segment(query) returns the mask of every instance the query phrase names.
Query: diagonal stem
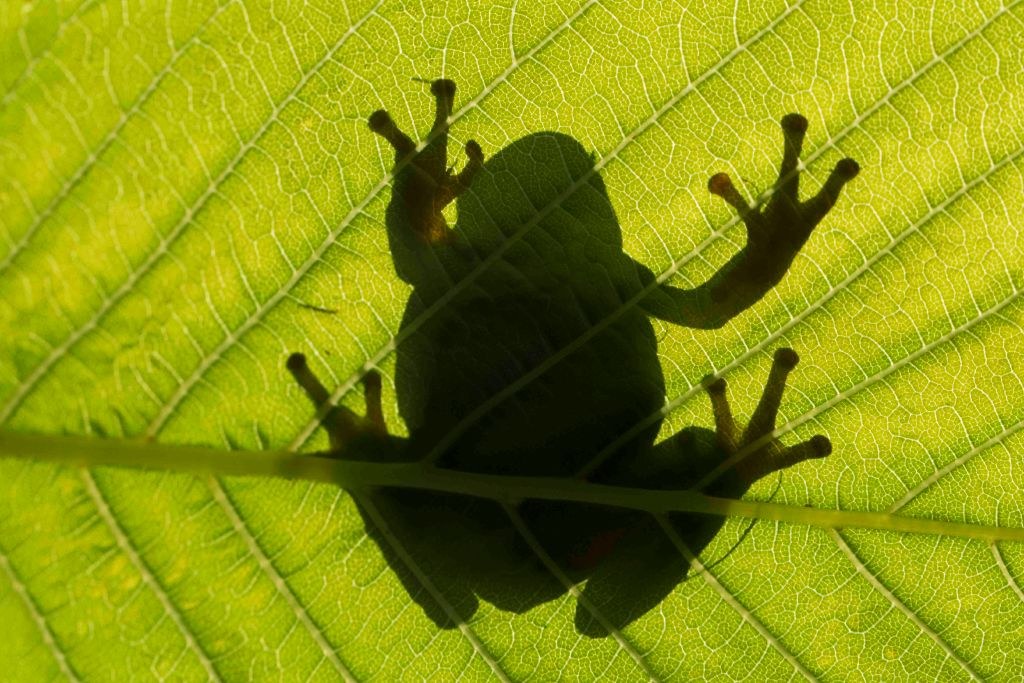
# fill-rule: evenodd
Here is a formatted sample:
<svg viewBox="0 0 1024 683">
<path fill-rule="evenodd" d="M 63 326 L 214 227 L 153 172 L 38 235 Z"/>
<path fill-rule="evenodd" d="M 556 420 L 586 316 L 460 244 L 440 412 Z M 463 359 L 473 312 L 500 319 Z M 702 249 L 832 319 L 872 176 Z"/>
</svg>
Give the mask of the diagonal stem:
<svg viewBox="0 0 1024 683">
<path fill-rule="evenodd" d="M 680 512 L 742 517 L 830 528 L 863 528 L 958 537 L 989 541 L 1024 541 L 1024 528 L 963 523 L 874 512 L 817 509 L 799 506 L 717 498 L 689 490 L 655 490 L 595 484 L 571 478 L 523 477 L 469 473 L 423 466 L 419 463 L 383 463 L 354 460 L 339 460 L 316 455 L 301 455 L 279 451 L 229 451 L 205 447 L 164 445 L 152 442 L 69 436 L 33 435 L 0 431 L 0 457 L 91 467 L 106 466 L 155 469 L 222 476 L 290 478 L 330 484 L 357 491 L 380 486 L 417 489 L 465 495 L 512 503 L 525 499 L 557 500 L 632 509 L 651 513 Z"/>
</svg>

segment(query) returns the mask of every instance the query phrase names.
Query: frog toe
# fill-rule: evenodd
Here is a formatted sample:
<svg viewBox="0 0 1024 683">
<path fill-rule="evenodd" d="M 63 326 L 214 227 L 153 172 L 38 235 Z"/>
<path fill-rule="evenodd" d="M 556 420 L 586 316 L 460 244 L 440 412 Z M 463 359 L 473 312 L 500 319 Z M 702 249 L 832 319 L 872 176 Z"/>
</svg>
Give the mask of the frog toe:
<svg viewBox="0 0 1024 683">
<path fill-rule="evenodd" d="M 395 182 L 392 189 L 392 205 L 400 198 L 401 216 L 398 223 L 420 237 L 425 245 L 442 245 L 455 240 L 442 213 L 444 208 L 469 188 L 476 173 L 482 168 L 484 157 L 481 146 L 471 139 L 465 146 L 467 161 L 460 173 L 454 173 L 448 163 L 448 143 L 456 86 L 453 80 L 441 78 L 430 82 L 430 90 L 435 99 L 435 113 L 432 128 L 427 138 L 418 144 L 401 131 L 386 111 L 382 109 L 371 114 L 368 121 L 370 129 L 385 138 L 396 151 L 394 175 Z"/>
<path fill-rule="evenodd" d="M 374 112 L 368 118 L 368 125 L 371 130 L 382 137 L 391 144 L 398 157 L 403 157 L 415 150 L 415 144 L 410 137 L 400 130 L 386 110 L 381 109 Z"/>
<path fill-rule="evenodd" d="M 832 444 L 826 436 L 819 435 L 790 447 L 784 446 L 775 435 L 777 417 L 788 375 L 799 362 L 799 355 L 791 348 L 781 348 L 774 353 L 772 366 L 762 395 L 754 412 L 741 437 L 737 435 L 738 429 L 726 396 L 726 381 L 721 378 L 706 377 L 703 383 L 711 401 L 715 418 L 717 443 L 731 467 L 723 466 L 734 471 L 746 486 L 769 474 L 789 467 L 805 460 L 825 457 L 832 452 Z"/>
<path fill-rule="evenodd" d="M 332 452 L 340 452 L 355 439 L 366 434 L 387 438 L 387 433 L 381 403 L 381 378 L 376 370 L 367 371 L 362 380 L 366 405 L 366 414 L 363 418 L 344 406 L 332 405 L 330 393 L 309 367 L 305 354 L 296 352 L 289 355 L 286 361 L 286 367 L 314 407 L 320 417 L 320 422 L 328 434 Z"/>
<path fill-rule="evenodd" d="M 435 121 L 431 132 L 435 134 L 446 131 L 448 127 L 448 120 L 451 114 L 453 106 L 456 87 L 454 81 L 447 79 L 436 79 L 431 84 L 430 89 L 435 98 L 436 105 L 435 112 Z"/>
<path fill-rule="evenodd" d="M 711 401 L 715 424 L 716 441 L 721 449 L 726 453 L 730 455 L 736 451 L 739 433 L 726 393 L 727 384 L 725 378 L 716 378 L 712 376 L 706 376 L 702 383 Z"/>
<path fill-rule="evenodd" d="M 812 438 L 790 447 L 785 448 L 774 456 L 764 474 L 787 468 L 806 460 L 824 458 L 831 454 L 832 450 L 831 441 L 823 435 L 816 435 Z"/>
<path fill-rule="evenodd" d="M 800 214 L 807 234 L 826 216 L 838 200 L 842 188 L 859 174 L 860 166 L 856 161 L 850 158 L 844 158 L 836 164 L 820 191 L 813 197 L 802 204 Z"/>
<path fill-rule="evenodd" d="M 482 150 L 477 142 L 472 139 L 465 144 L 465 152 L 468 160 L 460 173 L 449 176 L 442 185 L 438 198 L 438 205 L 443 208 L 464 193 L 471 185 L 474 178 L 483 165 L 484 158 Z"/>
</svg>

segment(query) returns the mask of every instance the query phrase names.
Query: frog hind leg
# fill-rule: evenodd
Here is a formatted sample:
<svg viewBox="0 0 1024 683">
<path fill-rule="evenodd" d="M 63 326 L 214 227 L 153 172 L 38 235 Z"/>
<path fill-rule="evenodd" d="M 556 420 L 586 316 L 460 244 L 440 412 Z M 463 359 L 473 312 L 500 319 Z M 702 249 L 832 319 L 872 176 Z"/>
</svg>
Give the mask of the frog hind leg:
<svg viewBox="0 0 1024 683">
<path fill-rule="evenodd" d="M 362 418 L 345 406 L 331 406 L 329 392 L 311 370 L 304 355 L 300 353 L 292 353 L 285 364 L 287 368 L 319 413 L 324 410 L 321 423 L 328 433 L 332 452 L 341 452 L 347 444 L 366 434 L 388 437 L 381 404 L 381 379 L 378 372 L 372 371 L 365 374 L 362 380 L 366 405 L 366 415 Z"/>
<path fill-rule="evenodd" d="M 705 380 L 705 387 L 711 401 L 715 419 L 717 444 L 724 453 L 726 461 L 745 487 L 774 472 L 785 469 L 805 460 L 825 457 L 832 452 L 832 443 L 824 435 L 816 435 L 807 440 L 792 446 L 784 446 L 774 434 L 777 416 L 788 375 L 800 361 L 797 353 L 788 347 L 775 351 L 773 362 L 765 388 L 748 425 L 741 431 L 732 414 L 726 394 L 726 382 L 723 378 Z"/>
</svg>

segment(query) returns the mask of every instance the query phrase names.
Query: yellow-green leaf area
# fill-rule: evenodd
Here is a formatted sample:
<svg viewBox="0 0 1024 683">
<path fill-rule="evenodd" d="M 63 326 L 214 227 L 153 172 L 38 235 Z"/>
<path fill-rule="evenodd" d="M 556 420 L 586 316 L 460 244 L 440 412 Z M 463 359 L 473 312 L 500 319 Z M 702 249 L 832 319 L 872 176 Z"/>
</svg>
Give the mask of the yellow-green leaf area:
<svg viewBox="0 0 1024 683">
<path fill-rule="evenodd" d="M 459 85 L 451 120 L 452 150 L 474 138 L 488 156 L 532 132 L 553 131 L 574 137 L 592 154 L 621 226 L 625 252 L 678 287 L 702 284 L 745 243 L 732 211 L 706 190 L 709 175 L 725 170 L 751 199 L 773 186 L 782 148 L 778 120 L 789 111 L 807 116 L 802 194 L 817 192 L 838 160 L 853 157 L 862 168 L 776 288 L 721 329 L 705 331 L 655 322 L 666 390 L 662 438 L 713 419 L 700 379 L 710 372 L 727 377 L 736 414 L 752 413 L 776 348 L 790 345 L 802 355 L 779 414 L 779 431 L 789 443 L 827 433 L 835 452 L 759 482 L 745 498 L 815 510 L 884 513 L 999 529 L 1024 529 L 1022 307 L 1024 184 L 1024 6 L 1018 1 L 945 4 L 799 0 L 706 7 L 691 3 L 467 2 L 437 7 L 379 0 L 309 2 L 80 0 L 5 4 L 0 16 L 0 429 L 44 438 L 65 435 L 244 451 L 325 449 L 328 441 L 283 365 L 290 351 L 303 351 L 344 405 L 362 411 L 358 380 L 370 367 L 384 375 L 384 414 L 393 433 L 405 433 L 395 398 L 395 348 L 410 287 L 394 274 L 385 227 L 393 153 L 365 124 L 382 107 L 415 139 L 426 137 L 434 111 L 423 79 L 451 78 Z M 409 586 L 453 615 L 466 575 L 395 541 L 388 509 L 367 511 L 365 493 L 320 483 L 34 463 L 0 450 L 0 669 L 14 680 L 907 680 L 1020 680 L 1024 673 L 1024 549 L 1018 542 L 732 517 L 697 558 L 682 553 L 690 574 L 644 616 L 600 639 L 578 632 L 576 590 L 517 613 L 482 601 L 473 616 L 440 629 L 409 594 Z"/>
</svg>

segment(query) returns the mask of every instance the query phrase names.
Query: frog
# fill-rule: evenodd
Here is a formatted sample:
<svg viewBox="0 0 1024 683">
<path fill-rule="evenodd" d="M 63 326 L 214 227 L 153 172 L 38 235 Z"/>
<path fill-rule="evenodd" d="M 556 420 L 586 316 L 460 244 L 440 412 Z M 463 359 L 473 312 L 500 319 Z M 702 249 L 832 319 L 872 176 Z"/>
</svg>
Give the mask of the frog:
<svg viewBox="0 0 1024 683">
<path fill-rule="evenodd" d="M 852 158 L 839 161 L 814 197 L 799 201 L 799 161 L 808 122 L 800 113 L 782 116 L 783 151 L 777 179 L 766 202 L 749 204 L 725 172 L 711 175 L 707 189 L 732 207 L 746 231 L 746 244 L 703 284 L 685 289 L 664 281 L 625 252 L 619 222 L 593 155 L 568 134 L 545 131 L 521 137 L 487 159 L 476 140 L 465 141 L 462 169 L 449 164 L 448 145 L 456 87 L 451 79 L 430 81 L 435 113 L 427 139 L 417 145 L 382 108 L 370 114 L 367 126 L 389 146 L 395 163 L 384 225 L 396 276 L 411 287 L 397 337 L 394 381 L 398 408 L 407 436 L 392 435 L 385 424 L 380 373 L 371 370 L 362 377 L 365 414 L 330 404 L 329 394 L 300 351 L 289 355 L 285 366 L 321 416 L 330 444 L 329 457 L 401 462 L 496 476 L 571 477 L 601 484 L 656 489 L 697 489 L 708 495 L 740 499 L 758 479 L 832 452 L 832 442 L 822 434 L 786 447 L 773 434 L 787 378 L 800 359 L 792 348 L 776 349 L 763 394 L 745 427 L 733 417 L 722 376 L 703 378 L 716 428 L 689 427 L 657 443 L 666 390 L 653 321 L 715 331 L 755 304 L 781 281 L 814 231 L 861 168 Z M 528 549 L 497 504 L 445 494 L 387 488 L 373 493 L 400 535 L 434 555 L 460 555 L 456 568 L 473 576 L 450 587 L 461 619 L 472 617 L 478 597 L 518 610 L 552 598 L 586 577 L 587 604 L 599 606 L 618 629 L 658 603 L 686 574 L 688 566 L 647 514 L 605 507 L 528 499 L 518 503 L 517 512 L 534 538 Z M 722 518 L 674 513 L 669 522 L 692 553 L 697 556 L 722 527 Z M 615 555 L 631 571 L 649 574 L 642 598 L 599 577 L 622 576 L 622 569 L 600 569 Z M 453 625 L 451 609 L 443 610 L 401 569 L 407 588 L 437 625 Z M 364 511 L 367 527 L 397 571 L 410 557 L 399 553 Z M 538 547 L 568 581 L 554 583 L 533 573 Z M 578 608 L 576 628 L 593 636 L 606 633 L 610 620 L 595 621 Z M 521 567 L 530 587 L 510 591 L 512 566 Z M 457 220 L 449 227 L 446 210 L 454 202 Z"/>
</svg>

